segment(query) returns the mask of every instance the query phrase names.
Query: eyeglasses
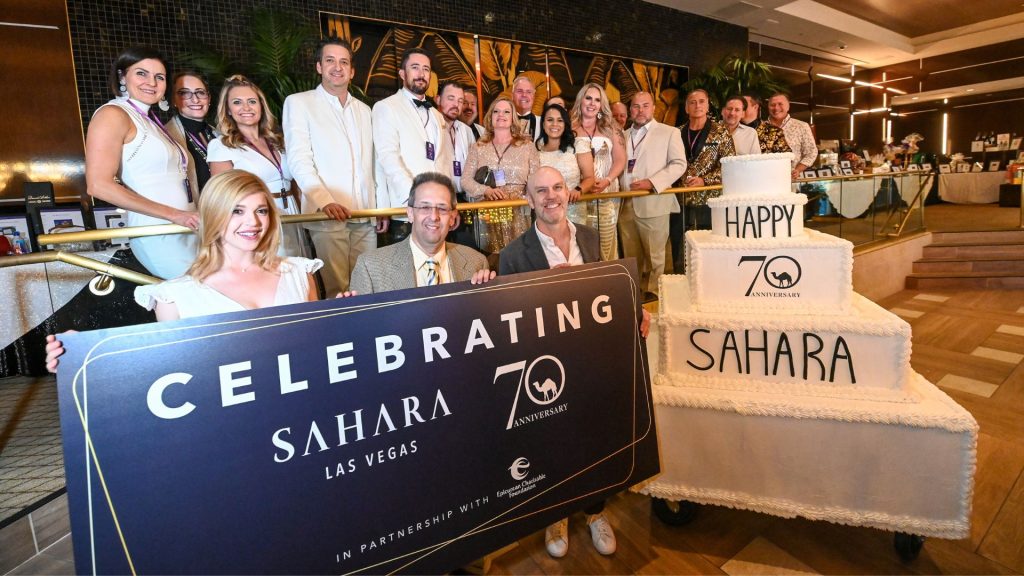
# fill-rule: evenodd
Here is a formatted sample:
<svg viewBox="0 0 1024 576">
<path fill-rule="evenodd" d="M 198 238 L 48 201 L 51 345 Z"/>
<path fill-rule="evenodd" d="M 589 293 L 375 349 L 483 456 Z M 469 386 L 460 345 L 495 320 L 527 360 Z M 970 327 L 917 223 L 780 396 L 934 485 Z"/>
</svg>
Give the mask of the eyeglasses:
<svg viewBox="0 0 1024 576">
<path fill-rule="evenodd" d="M 452 210 L 449 206 L 444 206 L 420 205 L 411 207 L 420 215 L 423 216 L 431 216 L 436 209 L 439 216 L 442 217 L 448 216 Z"/>
<path fill-rule="evenodd" d="M 190 100 L 194 98 L 199 101 L 203 101 L 208 100 L 210 95 L 208 91 L 201 89 L 193 91 L 186 89 L 181 89 L 176 92 L 178 97 L 184 100 Z"/>
</svg>

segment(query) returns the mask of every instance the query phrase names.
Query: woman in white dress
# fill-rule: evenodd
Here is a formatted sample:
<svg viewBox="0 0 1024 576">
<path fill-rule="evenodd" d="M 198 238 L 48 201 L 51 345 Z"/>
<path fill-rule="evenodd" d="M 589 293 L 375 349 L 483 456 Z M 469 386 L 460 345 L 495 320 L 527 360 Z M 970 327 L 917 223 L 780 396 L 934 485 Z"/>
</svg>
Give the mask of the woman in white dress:
<svg viewBox="0 0 1024 576">
<path fill-rule="evenodd" d="M 577 153 L 591 152 L 594 162 L 595 183 L 591 191 L 596 194 L 619 191 L 618 180 L 626 165 L 626 155 L 624 135 L 620 127 L 613 120 L 607 96 L 603 88 L 595 83 L 587 83 L 579 92 L 572 110 L 572 126 L 576 139 L 575 145 Z M 594 201 L 589 210 L 590 225 L 598 229 L 600 235 L 602 260 L 618 259 L 617 223 L 619 206 L 619 199 Z"/>
<path fill-rule="evenodd" d="M 299 196 L 295 191 L 288 166 L 282 132 L 276 119 L 268 107 L 265 96 L 259 87 L 242 75 L 233 75 L 225 81 L 220 94 L 217 116 L 221 137 L 210 142 L 207 158 L 213 176 L 231 169 L 240 169 L 255 174 L 267 185 L 281 214 L 300 214 Z M 289 224 L 282 229 L 281 256 L 305 256 L 302 227 L 297 224 Z"/>
<path fill-rule="evenodd" d="M 86 139 L 86 181 L 88 194 L 126 210 L 126 222 L 129 227 L 174 223 L 196 230 L 199 220 L 194 201 L 196 191 L 191 189 L 188 176 L 190 155 L 170 134 L 151 106 L 159 105 L 166 110 L 167 69 L 164 58 L 152 48 L 137 47 L 124 50 L 114 62 L 110 74 L 110 86 L 116 97 L 98 109 L 90 122 Z M 133 238 L 130 243 L 134 255 L 150 273 L 161 278 L 174 278 L 184 273 L 195 257 L 195 237 L 191 233 Z"/>
<path fill-rule="evenodd" d="M 568 218 L 576 224 L 589 225 L 587 203 L 578 201 L 580 196 L 589 192 L 594 183 L 593 166 L 593 158 L 589 152 L 577 153 L 574 144 L 575 138 L 569 129 L 571 123 L 568 111 L 560 104 L 547 104 L 542 115 L 542 133 L 536 144 L 539 154 L 541 166 L 550 166 L 556 168 L 562 175 L 565 180 L 571 204 L 568 208 Z"/>
<path fill-rule="evenodd" d="M 195 259 L 184 276 L 158 284 L 136 287 L 135 300 L 148 309 L 155 309 L 157 320 L 161 321 L 298 303 L 317 300 L 317 289 L 312 274 L 322 266 L 322 261 L 297 257 L 280 258 L 277 254 L 280 237 L 280 223 L 277 208 L 266 186 L 256 175 L 240 170 L 229 170 L 210 179 L 199 204 L 201 246 Z M 61 341 L 50 334 L 47 338 L 47 370 L 55 373 L 59 357 L 64 351 Z"/>
</svg>

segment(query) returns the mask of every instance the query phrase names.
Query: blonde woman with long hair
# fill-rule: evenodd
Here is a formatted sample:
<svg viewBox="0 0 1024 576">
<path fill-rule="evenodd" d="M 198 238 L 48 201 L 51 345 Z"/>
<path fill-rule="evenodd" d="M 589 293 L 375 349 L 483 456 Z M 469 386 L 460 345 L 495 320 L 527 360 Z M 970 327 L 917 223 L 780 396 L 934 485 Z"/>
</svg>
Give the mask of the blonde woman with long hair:
<svg viewBox="0 0 1024 576">
<path fill-rule="evenodd" d="M 220 94 L 217 115 L 218 128 L 223 135 L 210 143 L 207 158 L 212 176 L 231 169 L 241 169 L 257 175 L 268 187 L 280 214 L 300 214 L 299 195 L 293 184 L 287 161 L 282 131 L 274 115 L 269 109 L 265 95 L 258 86 L 242 75 L 233 75 L 225 81 Z M 298 256 L 306 254 L 302 230 L 299 224 L 290 224 L 283 229 L 280 256 Z"/>
<path fill-rule="evenodd" d="M 199 230 L 200 246 L 197 257 L 184 276 L 157 284 L 136 287 L 135 302 L 150 310 L 155 310 L 157 321 L 162 321 L 299 303 L 318 299 L 317 288 L 312 276 L 322 265 L 321 260 L 296 257 L 281 258 L 277 255 L 280 238 L 279 216 L 266 185 L 256 175 L 240 170 L 229 170 L 210 179 L 199 202 Z M 64 351 L 61 341 L 53 335 L 47 335 L 46 364 L 48 371 L 55 373 L 59 360 Z"/>
<path fill-rule="evenodd" d="M 612 117 L 607 95 L 599 84 L 589 83 L 582 87 L 578 94 L 571 112 L 572 128 L 576 137 L 575 148 L 577 153 L 590 152 L 594 160 L 594 170 L 595 182 L 590 192 L 594 194 L 619 191 L 618 180 L 626 165 L 626 152 L 624 134 Z M 590 225 L 598 229 L 600 235 L 602 260 L 613 260 L 618 258 L 617 224 L 619 207 L 619 199 L 597 200 L 591 206 L 589 211 Z"/>
<path fill-rule="evenodd" d="M 517 199 L 525 198 L 525 188 L 528 177 L 541 166 L 538 153 L 529 137 L 524 134 L 515 116 L 513 102 L 506 96 L 501 96 L 492 102 L 484 119 L 486 133 L 470 148 L 461 179 L 462 187 L 471 201 Z M 526 206 L 516 208 L 508 208 L 479 211 L 474 226 L 477 237 L 477 245 L 486 253 L 497 253 L 531 226 L 530 209 Z M 490 168 L 490 177 L 484 184 L 475 179 L 477 171 L 483 167 Z"/>
</svg>

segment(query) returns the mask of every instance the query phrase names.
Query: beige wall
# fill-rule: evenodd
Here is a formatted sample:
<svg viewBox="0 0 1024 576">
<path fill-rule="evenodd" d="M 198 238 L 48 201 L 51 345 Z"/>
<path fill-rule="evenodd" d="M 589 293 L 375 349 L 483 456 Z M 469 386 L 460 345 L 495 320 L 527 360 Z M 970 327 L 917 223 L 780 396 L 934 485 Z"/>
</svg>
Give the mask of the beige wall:
<svg viewBox="0 0 1024 576">
<path fill-rule="evenodd" d="M 888 243 L 876 248 L 870 248 L 854 252 L 853 287 L 855 291 L 872 300 L 877 301 L 904 289 L 906 276 L 911 273 L 913 262 L 922 257 L 924 247 L 932 242 L 932 234 L 928 231 L 899 242 Z"/>
</svg>

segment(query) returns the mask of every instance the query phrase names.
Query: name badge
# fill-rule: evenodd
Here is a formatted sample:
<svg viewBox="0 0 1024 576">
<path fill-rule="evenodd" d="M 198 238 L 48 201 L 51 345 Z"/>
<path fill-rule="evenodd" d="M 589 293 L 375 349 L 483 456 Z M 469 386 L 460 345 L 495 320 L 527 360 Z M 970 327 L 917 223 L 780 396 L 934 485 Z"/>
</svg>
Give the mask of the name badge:
<svg viewBox="0 0 1024 576">
<path fill-rule="evenodd" d="M 454 161 L 453 162 L 453 175 L 456 177 L 461 177 L 462 175 L 461 162 L 456 160 Z"/>
<path fill-rule="evenodd" d="M 634 170 L 636 159 L 629 159 L 628 161 L 628 165 L 627 169 L 628 173 L 632 174 Z"/>
<path fill-rule="evenodd" d="M 495 185 L 498 187 L 506 185 L 506 177 L 503 169 L 499 168 L 494 171 L 493 173 L 495 181 Z"/>
<path fill-rule="evenodd" d="M 435 148 L 432 142 L 426 142 L 426 158 L 429 160 L 435 160 Z"/>
</svg>

